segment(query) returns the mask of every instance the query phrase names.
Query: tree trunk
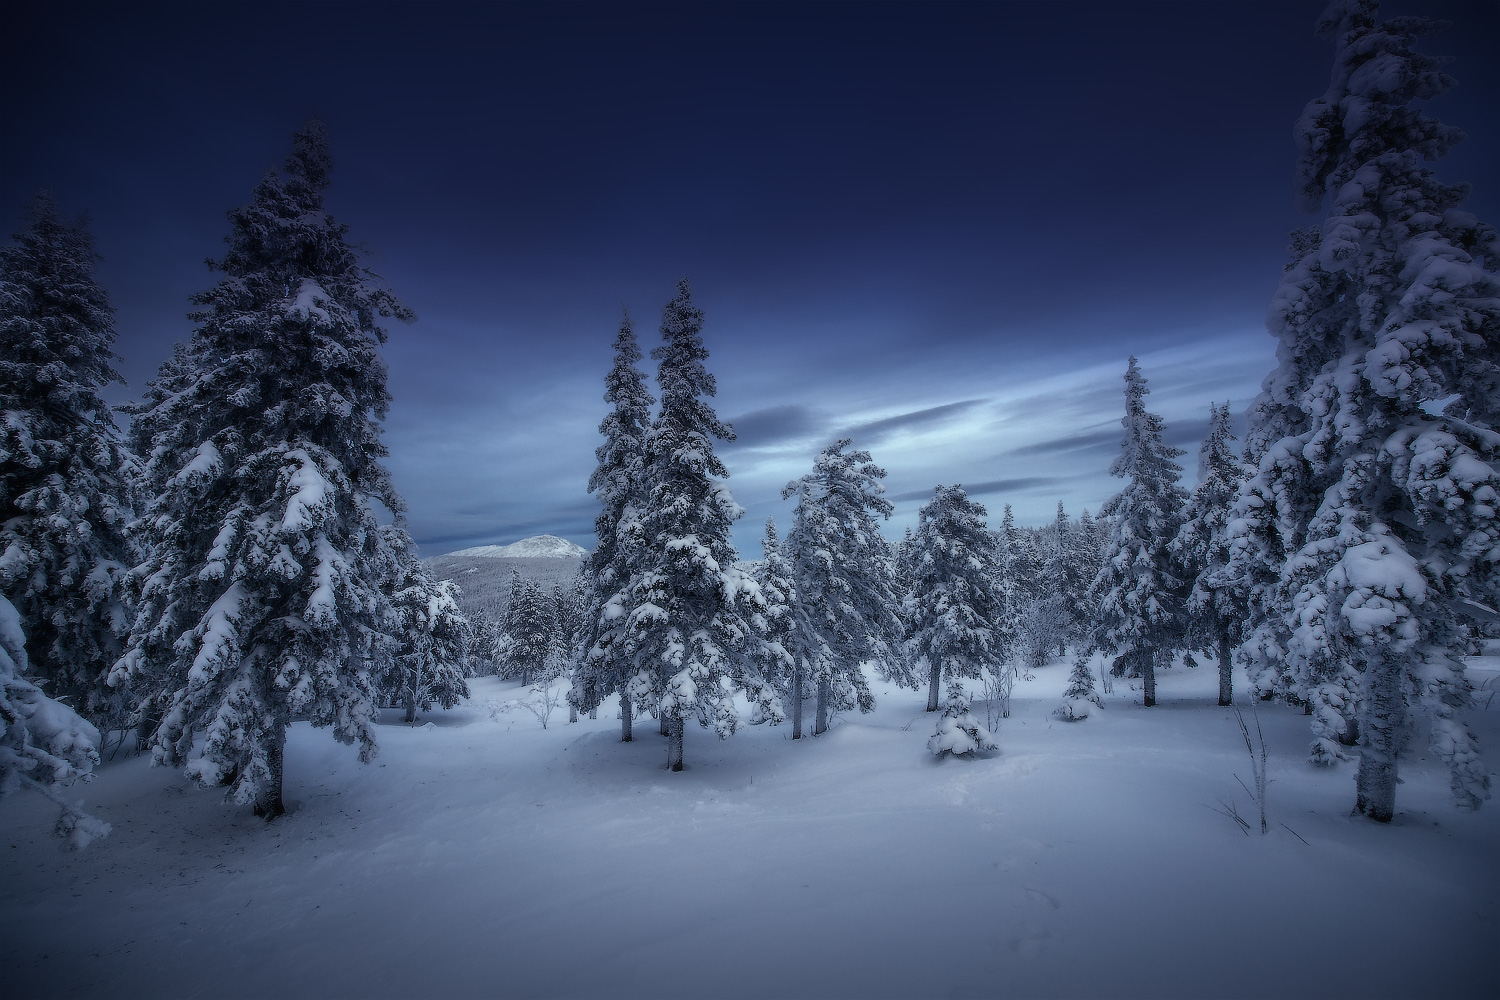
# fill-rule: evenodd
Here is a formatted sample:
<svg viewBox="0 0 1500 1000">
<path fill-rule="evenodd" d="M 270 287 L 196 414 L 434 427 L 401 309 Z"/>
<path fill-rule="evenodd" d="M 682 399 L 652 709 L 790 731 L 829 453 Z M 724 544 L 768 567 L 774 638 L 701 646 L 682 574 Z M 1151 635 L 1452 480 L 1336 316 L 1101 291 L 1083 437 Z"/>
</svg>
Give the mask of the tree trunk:
<svg viewBox="0 0 1500 1000">
<path fill-rule="evenodd" d="M 660 736 L 670 736 L 669 721 L 665 713 L 659 710 L 658 709 L 658 716 Z"/>
<path fill-rule="evenodd" d="M 282 795 L 284 750 L 286 738 L 286 724 L 276 722 L 272 731 L 265 736 L 268 741 L 266 752 L 269 777 L 267 785 L 257 797 L 254 807 L 254 813 L 269 820 L 284 814 L 285 810 Z"/>
<path fill-rule="evenodd" d="M 521 682 L 523 687 L 530 687 L 532 674 L 530 665 L 529 664 L 523 667 Z"/>
<path fill-rule="evenodd" d="M 941 661 L 932 664 L 930 668 L 929 681 L 929 691 L 926 711 L 930 712 L 938 710 L 939 687 L 941 678 Z"/>
<path fill-rule="evenodd" d="M 820 678 L 817 685 L 816 712 L 814 727 L 814 737 L 827 731 L 829 723 L 830 684 L 826 678 Z"/>
<path fill-rule="evenodd" d="M 578 719 L 577 707 L 570 702 L 569 706 L 570 710 L 570 718 L 569 720 L 570 724 L 576 723 Z"/>
<path fill-rule="evenodd" d="M 151 739 L 156 729 L 156 720 L 143 713 L 136 726 L 136 742 L 135 753 L 138 755 L 142 753 L 149 747 Z"/>
<path fill-rule="evenodd" d="M 1155 650 L 1151 650 L 1143 660 L 1141 669 L 1144 683 L 1144 707 L 1152 707 L 1156 705 Z"/>
<path fill-rule="evenodd" d="M 684 721 L 681 717 L 673 716 L 668 723 L 669 755 L 670 771 L 683 771 Z"/>
<path fill-rule="evenodd" d="M 1372 660 L 1365 669 L 1370 679 L 1370 693 L 1361 728 L 1363 734 L 1357 778 L 1357 799 L 1355 811 L 1379 822 L 1389 822 L 1393 818 L 1399 759 L 1407 723 L 1399 666 L 1388 661 Z"/>
<path fill-rule="evenodd" d="M 405 709 L 404 720 L 407 724 L 414 724 L 417 712 L 417 705 L 415 696 L 413 692 L 407 691 L 404 705 Z"/>
<path fill-rule="evenodd" d="M 1218 639 L 1219 671 L 1219 694 L 1218 705 L 1223 706 L 1228 706 L 1232 704 L 1231 647 L 1228 634 L 1221 631 Z"/>
<path fill-rule="evenodd" d="M 802 667 L 800 662 L 793 673 L 792 698 L 793 725 L 792 734 L 792 739 L 802 739 L 803 711 L 803 678 Z"/>
<path fill-rule="evenodd" d="M 589 720 L 597 720 L 597 705 L 596 705 L 590 709 L 589 714 Z"/>
<path fill-rule="evenodd" d="M 620 697 L 621 742 L 633 742 L 632 724 L 633 708 L 631 698 L 628 692 L 622 691 Z"/>
</svg>

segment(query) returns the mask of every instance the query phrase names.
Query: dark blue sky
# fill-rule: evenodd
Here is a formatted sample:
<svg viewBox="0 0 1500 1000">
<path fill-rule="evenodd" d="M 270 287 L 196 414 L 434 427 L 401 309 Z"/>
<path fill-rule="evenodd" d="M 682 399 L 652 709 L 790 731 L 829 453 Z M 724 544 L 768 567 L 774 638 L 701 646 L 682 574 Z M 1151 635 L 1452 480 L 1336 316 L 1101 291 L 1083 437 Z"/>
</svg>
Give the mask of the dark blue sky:
<svg viewBox="0 0 1500 1000">
<path fill-rule="evenodd" d="M 610 345 L 622 305 L 630 308 L 646 350 L 678 276 L 691 277 L 719 387 L 718 409 L 742 434 L 724 453 L 736 499 L 749 510 L 736 537 L 750 558 L 765 515 L 786 513 L 778 493 L 834 435 L 849 433 L 890 471 L 896 534 L 936 483 L 967 483 L 996 514 L 1009 501 L 1023 523 L 1047 521 L 1060 498 L 1073 514 L 1109 496 L 1126 356 L 1139 355 L 1172 438 L 1194 450 L 1212 400 L 1246 405 L 1274 358 L 1262 323 L 1291 229 L 1316 220 L 1293 209 L 1291 127 L 1302 106 L 1326 87 L 1332 48 L 1311 34 L 1320 3 L 1055 3 L 989 4 L 31 4 L 13 8 L 1 43 L 0 201 L 15 224 L 32 192 L 48 187 L 65 211 L 88 211 L 117 313 L 127 399 L 136 397 L 175 341 L 190 335 L 186 297 L 212 283 L 202 259 L 220 254 L 227 210 L 246 201 L 259 175 L 286 155 L 292 131 L 310 115 L 328 122 L 337 164 L 329 204 L 420 321 L 391 331 L 390 464 L 424 554 L 549 531 L 589 546 L 594 502 L 586 493 Z M 1403 1 L 1384 13 L 1433 13 L 1456 23 L 1425 47 L 1451 56 L 1461 86 L 1432 108 L 1471 137 L 1439 170 L 1477 185 L 1470 208 L 1500 223 L 1500 4 Z"/>
</svg>

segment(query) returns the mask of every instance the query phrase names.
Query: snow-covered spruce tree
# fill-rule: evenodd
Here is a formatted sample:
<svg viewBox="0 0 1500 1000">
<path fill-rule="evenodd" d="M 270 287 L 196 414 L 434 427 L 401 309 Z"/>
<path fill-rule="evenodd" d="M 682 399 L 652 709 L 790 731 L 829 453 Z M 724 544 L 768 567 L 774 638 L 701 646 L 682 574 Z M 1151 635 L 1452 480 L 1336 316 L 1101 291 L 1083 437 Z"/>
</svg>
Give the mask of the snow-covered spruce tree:
<svg viewBox="0 0 1500 1000">
<path fill-rule="evenodd" d="M 1308 209 L 1329 204 L 1322 227 L 1300 235 L 1272 305 L 1268 325 L 1278 342 L 1278 366 L 1265 380 L 1246 443 L 1257 472 L 1240 494 L 1231 523 L 1231 574 L 1250 595 L 1260 620 L 1242 650 L 1260 686 L 1269 674 L 1280 689 L 1313 702 L 1315 761 L 1338 757 L 1341 741 L 1359 741 L 1356 811 L 1382 822 L 1393 816 L 1398 761 L 1419 716 L 1429 720 L 1434 751 L 1450 768 L 1452 793 L 1460 808 L 1476 808 L 1491 790 L 1475 740 L 1456 714 L 1470 696 L 1461 661 L 1470 616 L 1494 616 L 1500 594 L 1500 287 L 1495 230 L 1460 209 L 1469 188 L 1439 182 L 1427 164 L 1445 154 L 1462 136 L 1415 106 L 1452 86 L 1438 58 L 1418 53 L 1415 42 L 1434 25 L 1416 17 L 1377 22 L 1374 2 L 1348 2 L 1329 7 L 1318 27 L 1336 46 L 1329 91 L 1309 104 L 1298 123 L 1298 184 Z"/>
<path fill-rule="evenodd" d="M 1090 648 L 1093 628 L 1093 616 L 1089 607 L 1089 590 L 1102 565 L 1103 547 L 1101 540 L 1107 537 L 1107 532 L 1101 533 L 1098 525 L 1085 507 L 1076 524 L 1070 524 L 1066 535 L 1065 554 L 1065 594 L 1070 610 L 1069 641 L 1080 648 Z"/>
<path fill-rule="evenodd" d="M 1114 657 L 1113 674 L 1143 677 L 1145 707 L 1155 706 L 1155 670 L 1182 648 L 1184 586 L 1173 565 L 1169 547 L 1179 528 L 1186 493 L 1178 484 L 1183 472 L 1175 460 L 1185 452 L 1162 441 L 1162 418 L 1145 410 L 1146 381 L 1132 356 L 1125 377 L 1126 410 L 1121 454 L 1111 463 L 1111 475 L 1128 480 L 1125 489 L 1105 503 L 1101 513 L 1112 520 L 1111 540 L 1104 563 L 1090 590 L 1090 600 L 1099 607 L 1094 639 L 1098 647 Z"/>
<path fill-rule="evenodd" d="M 1097 570 L 1097 565 L 1084 577 L 1084 567 L 1077 558 L 1079 546 L 1076 527 L 1069 521 L 1063 502 L 1059 500 L 1053 524 L 1039 533 L 1043 556 L 1042 582 L 1049 592 L 1060 599 L 1058 606 L 1066 623 L 1057 643 L 1058 656 L 1066 655 L 1066 642 L 1078 630 L 1080 623 L 1076 610 L 1082 606 L 1084 596 Z"/>
<path fill-rule="evenodd" d="M 1020 638 L 1020 622 L 1022 610 L 1027 600 L 1024 576 L 1026 568 L 1022 551 L 1022 535 L 1015 525 L 1011 505 L 1005 504 L 1001 524 L 994 534 L 996 545 L 996 573 L 1000 604 L 993 627 L 1000 633 L 1007 648 L 1015 650 Z"/>
<path fill-rule="evenodd" d="M 795 497 L 794 522 L 785 544 L 793 569 L 799 598 L 811 631 L 797 640 L 791 652 L 808 682 L 815 684 L 816 708 L 814 735 L 827 731 L 830 709 L 873 710 L 874 702 L 861 665 L 874 662 L 885 679 L 913 688 L 917 685 L 901 649 L 902 624 L 895 610 L 901 607 L 892 554 L 875 518 L 889 518 L 893 506 L 883 497 L 885 470 L 874 464 L 868 451 L 847 451 L 853 442 L 843 438 L 821 451 L 811 473 L 785 487 L 782 498 Z M 801 707 L 793 706 L 794 719 Z"/>
<path fill-rule="evenodd" d="M 1212 407 L 1209 428 L 1199 452 L 1199 483 L 1183 512 L 1182 523 L 1170 549 L 1183 579 L 1192 583 L 1186 606 L 1186 644 L 1192 649 L 1217 655 L 1219 678 L 1218 705 L 1225 706 L 1232 704 L 1232 649 L 1238 643 L 1247 612 L 1242 593 L 1224 573 L 1229 560 L 1228 514 L 1247 473 L 1230 446 L 1234 439 L 1228 403 Z"/>
<path fill-rule="evenodd" d="M 122 442 L 101 388 L 120 379 L 113 367 L 113 310 L 93 274 L 97 255 L 84 222 L 63 222 L 49 198 L 40 195 L 29 209 L 25 228 L 0 250 L 0 590 L 18 609 L 31 647 L 30 670 L 48 693 L 109 729 L 124 725 L 131 705 L 124 691 L 108 688 L 103 679 L 123 649 L 122 639 L 130 625 L 123 575 L 136 558 L 124 532 L 129 518 L 129 489 L 138 469 Z"/>
<path fill-rule="evenodd" d="M 1097 692 L 1093 673 L 1089 665 L 1089 655 L 1081 652 L 1075 659 L 1069 678 L 1068 686 L 1064 693 L 1062 704 L 1053 712 L 1054 716 L 1064 721 L 1079 721 L 1089 716 L 1094 708 L 1102 707 L 1102 699 Z"/>
<path fill-rule="evenodd" d="M 562 664 L 558 646 L 558 626 L 554 605 L 535 580 L 527 579 L 512 589 L 515 595 L 507 612 L 504 629 L 497 651 L 505 666 L 502 671 L 507 677 L 519 677 L 523 686 L 553 681 L 561 672 Z"/>
<path fill-rule="evenodd" d="M 576 677 L 581 655 L 587 598 L 587 590 L 580 575 L 567 585 L 555 582 L 551 597 L 556 624 L 555 643 L 557 657 L 570 681 L 569 697 L 571 693 L 571 683 Z M 578 720 L 578 707 L 569 699 L 570 723 Z M 596 717 L 597 709 L 596 705 L 590 712 L 590 717 Z"/>
<path fill-rule="evenodd" d="M 729 474 L 714 452 L 714 439 L 732 440 L 732 429 L 719 420 L 707 399 L 716 393 L 716 381 L 703 364 L 708 355 L 701 338 L 702 311 L 694 305 L 686 278 L 664 310 L 661 328 L 663 342 L 651 354 L 659 363 L 657 381 L 662 403 L 646 441 L 648 493 L 641 517 L 642 540 L 638 567 L 619 601 L 619 613 L 625 617 L 626 645 L 636 671 L 626 684 L 635 705 L 656 705 L 667 726 L 671 770 L 683 769 L 684 720 L 694 717 L 726 739 L 740 723 L 732 698 L 737 687 L 769 713 L 779 710 L 773 689 L 760 674 L 748 653 L 753 640 L 763 629 L 763 602 L 753 578 L 735 566 L 737 554 L 729 536 L 732 524 L 742 513 L 722 480 Z"/>
<path fill-rule="evenodd" d="M 108 834 L 110 826 L 82 811 L 80 804 L 65 799 L 62 790 L 75 782 L 89 780 L 98 761 L 99 732 L 67 706 L 48 697 L 24 676 L 28 666 L 23 628 L 17 611 L 7 598 L 0 596 L 0 798 L 22 788 L 34 789 L 60 805 L 63 810 L 55 829 L 75 847 L 84 848 L 92 839 Z"/>
<path fill-rule="evenodd" d="M 612 693 L 620 694 L 621 741 L 631 742 L 634 708 L 628 683 L 636 672 L 626 635 L 625 601 L 639 564 L 644 541 L 642 517 L 647 494 L 646 439 L 651 427 L 653 400 L 638 364 L 642 356 L 628 316 L 624 317 L 614 343 L 614 364 L 606 377 L 604 398 L 612 407 L 598 428 L 605 441 L 595 450 L 597 464 L 587 488 L 598 497 L 602 508 L 595 518 L 596 545 L 584 565 L 589 587 L 583 637 L 584 653 L 575 672 L 570 705 L 594 712 L 600 702 Z"/>
<path fill-rule="evenodd" d="M 793 655 L 793 650 L 816 648 L 817 638 L 811 627 L 806 608 L 802 603 L 797 589 L 794 570 L 779 540 L 773 519 L 768 518 L 762 542 L 763 558 L 755 574 L 765 605 L 765 628 L 762 635 L 759 655 L 764 675 L 775 687 L 783 709 L 790 707 L 793 725 L 792 738 L 801 740 L 804 694 L 806 678 L 805 659 Z"/>
<path fill-rule="evenodd" d="M 946 754 L 960 755 L 971 752 L 995 750 L 997 746 L 991 734 L 970 711 L 970 701 L 960 680 L 950 680 L 942 713 L 938 719 L 936 731 L 927 744 L 929 750 L 940 757 Z"/>
<path fill-rule="evenodd" d="M 998 555 L 994 537 L 985 526 L 986 507 L 970 499 L 961 486 L 939 486 L 933 498 L 920 509 L 915 539 L 916 557 L 911 592 L 907 595 L 905 611 L 909 632 L 905 643 L 909 660 L 926 664 L 928 672 L 928 711 L 936 711 L 942 678 L 979 678 L 983 670 L 1007 659 L 1009 652 L 994 625 L 1000 617 L 1002 597 L 998 584 Z"/>
<path fill-rule="evenodd" d="M 434 702 L 449 710 L 469 694 L 464 674 L 473 630 L 459 604 L 457 587 L 449 580 L 437 581 L 421 566 L 409 536 L 398 525 L 383 528 L 391 561 L 387 590 L 391 601 L 389 629 L 393 639 L 377 651 L 377 689 L 383 702 L 402 705 L 407 723 L 414 725 L 418 710 L 428 712 Z"/>
<path fill-rule="evenodd" d="M 140 601 L 126 652 L 113 667 L 109 682 L 147 688 L 165 713 L 154 737 L 156 762 L 179 764 L 205 785 L 230 784 L 233 799 L 270 818 L 282 812 L 282 769 L 287 727 L 294 717 L 332 727 L 339 741 L 359 744 L 361 761 L 375 755 L 373 659 L 386 627 L 388 601 L 381 588 L 383 544 L 373 504 L 398 512 L 403 506 L 384 467 L 380 425 L 389 401 L 378 345 L 386 338 L 380 318 L 413 316 L 366 268 L 323 203 L 331 166 L 324 126 L 312 121 L 295 136 L 292 156 L 261 180 L 250 203 L 229 213 L 228 251 L 213 267 L 224 278 L 195 298 L 197 327 L 189 348 L 176 353 L 136 416 L 152 498 L 138 525 L 148 558 L 130 573 Z"/>
<path fill-rule="evenodd" d="M 586 590 L 581 576 L 566 584 L 560 582 L 554 584 L 551 598 L 558 627 L 557 638 L 562 657 L 570 664 L 574 659 L 578 646 L 581 641 L 584 622 Z"/>
</svg>

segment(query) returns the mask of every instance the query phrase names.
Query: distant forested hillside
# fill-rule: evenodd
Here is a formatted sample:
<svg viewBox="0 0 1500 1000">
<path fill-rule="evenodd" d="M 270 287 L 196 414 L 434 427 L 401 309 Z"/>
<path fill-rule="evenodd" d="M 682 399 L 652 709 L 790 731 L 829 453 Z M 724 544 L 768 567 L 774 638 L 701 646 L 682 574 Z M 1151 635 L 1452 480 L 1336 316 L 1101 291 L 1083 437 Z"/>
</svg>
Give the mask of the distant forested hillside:
<svg viewBox="0 0 1500 1000">
<path fill-rule="evenodd" d="M 422 559 L 422 564 L 435 578 L 452 580 L 460 589 L 460 603 L 468 614 L 496 622 L 508 607 L 509 588 L 513 570 L 524 579 L 535 579 L 549 595 L 556 584 L 568 585 L 580 572 L 582 559 L 549 557 L 500 557 L 444 555 Z"/>
</svg>

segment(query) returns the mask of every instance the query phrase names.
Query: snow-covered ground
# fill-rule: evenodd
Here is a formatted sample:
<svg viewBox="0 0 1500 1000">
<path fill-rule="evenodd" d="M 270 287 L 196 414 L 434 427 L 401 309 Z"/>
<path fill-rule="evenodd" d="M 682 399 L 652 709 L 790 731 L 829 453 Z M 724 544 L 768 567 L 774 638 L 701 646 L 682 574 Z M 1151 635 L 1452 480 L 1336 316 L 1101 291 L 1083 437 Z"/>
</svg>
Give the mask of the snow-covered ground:
<svg viewBox="0 0 1500 1000">
<path fill-rule="evenodd" d="M 139 758 L 107 764 L 87 792 L 88 804 L 115 832 L 83 853 L 64 852 L 49 832 L 56 808 L 37 796 L 12 796 L 0 811 L 0 940 L 7 996 L 300 997 L 523 997 L 1494 996 L 1500 981 L 1500 802 L 1466 815 L 1449 806 L 1445 770 L 1420 749 L 1405 762 L 1396 820 L 1388 828 L 1351 816 L 1354 763 L 1318 771 L 1304 763 L 1308 720 L 1282 705 L 1257 706 L 1270 753 L 1269 834 L 1247 836 L 1218 809 L 1227 801 L 1251 818 L 1249 759 L 1231 710 L 1215 707 L 1216 675 L 1208 669 L 1166 671 L 1151 711 L 1122 682 L 1102 713 L 1075 725 L 1051 720 L 1069 667 L 1060 661 L 1016 686 L 1014 714 L 996 732 L 1001 751 L 985 759 L 936 759 L 924 749 L 935 719 L 922 711 L 925 695 L 876 686 L 877 712 L 842 718 L 827 736 L 792 743 L 788 727 L 747 729 L 725 743 L 691 729 L 684 773 L 665 771 L 665 743 L 649 719 L 637 723 L 637 743 L 619 744 L 612 706 L 572 726 L 562 708 L 545 731 L 529 713 L 485 708 L 520 695 L 515 685 L 480 679 L 465 707 L 427 715 L 434 727 L 383 726 L 379 759 L 366 767 L 325 732 L 294 725 L 287 752 L 288 815 L 269 825 Z M 1500 700 L 1468 716 L 1495 762 L 1500 756 Z M 1474 661 L 1481 707 L 1500 681 L 1500 657 Z"/>
</svg>

